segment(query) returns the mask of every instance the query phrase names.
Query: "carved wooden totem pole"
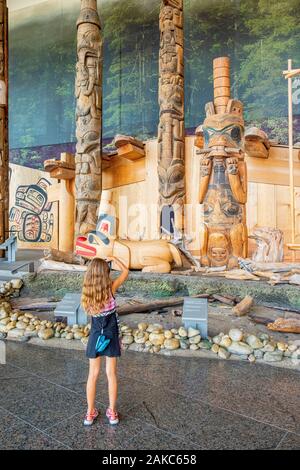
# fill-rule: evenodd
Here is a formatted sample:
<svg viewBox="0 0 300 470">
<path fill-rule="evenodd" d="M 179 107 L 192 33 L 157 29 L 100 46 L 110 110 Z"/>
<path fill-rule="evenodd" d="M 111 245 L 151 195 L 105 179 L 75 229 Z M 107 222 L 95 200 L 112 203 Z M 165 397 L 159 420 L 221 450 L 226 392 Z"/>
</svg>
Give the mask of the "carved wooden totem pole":
<svg viewBox="0 0 300 470">
<path fill-rule="evenodd" d="M 9 196 L 9 188 L 8 173 L 9 167 L 8 144 L 8 10 L 6 4 L 6 0 L 0 0 L 0 243 L 4 242 L 8 235 L 8 218 Z"/>
<path fill-rule="evenodd" d="M 244 159 L 244 131 L 243 106 L 241 102 L 230 98 L 230 63 L 228 57 L 222 57 L 214 60 L 213 64 L 214 80 L 214 101 L 206 104 L 206 118 L 203 125 L 197 129 L 196 145 L 201 147 L 201 134 L 204 138 L 204 148 L 197 152 L 201 154 L 200 169 L 201 175 L 199 197 L 199 202 L 204 204 L 204 226 L 201 235 L 201 264 L 205 266 L 226 266 L 230 269 L 238 265 L 238 257 L 247 257 L 247 247 L 248 243 L 245 206 L 247 199 L 247 180 L 246 165 Z"/>
<path fill-rule="evenodd" d="M 159 74 L 159 95 L 160 117 L 158 132 L 158 165 L 159 187 L 159 206 L 161 226 L 173 233 L 173 222 L 178 229 L 182 228 L 183 219 L 182 215 L 185 196 L 184 142 L 184 77 L 183 54 L 183 0 L 163 0 L 161 4 L 159 23 L 160 29 Z"/>
<path fill-rule="evenodd" d="M 100 201 L 102 185 L 101 176 L 101 150 L 102 128 L 102 47 L 101 26 L 97 8 L 97 0 L 81 0 L 81 9 L 77 24 L 77 57 L 75 93 L 77 101 L 76 110 L 76 136 L 77 140 L 76 153 L 76 176 L 75 180 L 76 192 L 76 212 L 75 235 L 83 235 L 96 228 L 97 218 L 97 209 Z"/>
</svg>

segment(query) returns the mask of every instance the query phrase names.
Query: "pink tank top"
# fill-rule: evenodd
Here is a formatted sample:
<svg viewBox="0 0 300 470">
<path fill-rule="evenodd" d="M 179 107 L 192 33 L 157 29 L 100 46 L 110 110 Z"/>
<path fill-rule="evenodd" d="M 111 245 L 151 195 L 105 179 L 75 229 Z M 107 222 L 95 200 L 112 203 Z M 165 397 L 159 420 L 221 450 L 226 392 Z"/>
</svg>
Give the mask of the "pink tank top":
<svg viewBox="0 0 300 470">
<path fill-rule="evenodd" d="M 106 316 L 116 312 L 116 301 L 113 295 L 112 295 L 108 302 L 100 309 L 99 313 L 93 315 L 93 317 L 95 317 Z"/>
</svg>

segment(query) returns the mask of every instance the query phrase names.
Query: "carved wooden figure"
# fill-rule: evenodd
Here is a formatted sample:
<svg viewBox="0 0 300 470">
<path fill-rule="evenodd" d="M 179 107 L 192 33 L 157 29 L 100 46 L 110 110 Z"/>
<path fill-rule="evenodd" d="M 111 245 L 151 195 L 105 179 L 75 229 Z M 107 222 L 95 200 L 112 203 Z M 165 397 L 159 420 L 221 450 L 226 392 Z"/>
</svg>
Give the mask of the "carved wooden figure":
<svg viewBox="0 0 300 470">
<path fill-rule="evenodd" d="M 8 232 L 9 228 L 8 223 L 9 197 L 9 168 L 8 145 L 8 11 L 6 3 L 6 0 L 0 0 L 0 245 L 8 238 Z M 4 252 L 0 251 L 0 252 L 4 257 Z"/>
<path fill-rule="evenodd" d="M 245 206 L 247 199 L 247 180 L 246 165 L 244 161 L 244 131 L 243 106 L 241 102 L 230 98 L 230 63 L 228 57 L 222 57 L 214 60 L 213 66 L 214 70 L 214 101 L 206 104 L 206 117 L 202 129 L 197 129 L 196 145 L 202 142 L 201 135 L 203 131 L 204 148 L 198 151 L 202 156 L 200 162 L 200 172 L 201 176 L 199 192 L 199 202 L 204 205 L 204 223 L 201 235 L 201 264 L 205 266 L 226 266 L 230 269 L 238 265 L 238 257 L 247 257 L 248 242 Z"/>
<path fill-rule="evenodd" d="M 262 130 L 255 127 L 250 128 L 246 129 L 245 136 L 245 149 L 247 156 L 252 157 L 259 158 L 263 158 L 267 159 L 269 157 L 270 143 L 267 134 Z"/>
<path fill-rule="evenodd" d="M 171 243 L 166 240 L 144 240 L 140 241 L 117 239 L 110 239 L 109 244 L 106 244 L 97 232 L 92 232 L 86 236 L 78 237 L 76 241 L 76 254 L 89 259 L 96 257 L 104 259 L 109 256 L 114 256 L 122 260 L 129 269 L 140 270 L 144 272 L 165 273 L 169 273 L 173 266 L 182 267 L 182 260 L 179 250 Z"/>
<path fill-rule="evenodd" d="M 86 236 L 79 236 L 76 240 L 76 254 L 88 259 L 96 257 L 105 258 L 112 255 L 118 257 L 125 263 L 128 268 L 133 269 L 143 270 L 143 272 L 169 273 L 173 266 L 182 266 L 182 261 L 179 250 L 173 245 L 166 240 L 147 240 L 137 241 L 117 238 L 117 230 L 118 220 L 116 216 L 115 209 L 111 201 L 111 193 L 106 191 L 103 195 L 99 209 L 99 216 L 96 230 L 90 233 Z"/>
<path fill-rule="evenodd" d="M 282 262 L 284 255 L 284 245 L 283 232 L 279 229 L 268 227 L 263 227 L 255 226 L 252 231 L 250 238 L 254 239 L 256 242 L 256 249 L 252 257 L 253 261 L 258 262 L 268 263 L 273 262 Z"/>
<path fill-rule="evenodd" d="M 75 233 L 83 235 L 95 229 L 97 221 L 97 211 L 101 195 L 102 186 L 101 173 L 101 143 L 102 111 L 102 45 L 101 26 L 97 8 L 97 0 L 81 0 L 81 9 L 77 24 L 77 58 L 75 92 L 77 101 L 76 110 L 76 135 L 77 141 L 75 162 L 76 166 L 76 177 L 75 181 L 76 191 L 76 214 Z"/>
<path fill-rule="evenodd" d="M 176 228 L 182 228 L 182 214 L 185 196 L 184 138 L 184 78 L 183 55 L 183 0 L 163 0 L 161 4 L 159 21 L 160 31 L 159 74 L 159 95 L 160 117 L 158 129 L 158 165 L 159 187 L 159 210 L 161 219 L 160 224 L 170 232 L 173 232 L 172 219 L 174 220 Z"/>
</svg>

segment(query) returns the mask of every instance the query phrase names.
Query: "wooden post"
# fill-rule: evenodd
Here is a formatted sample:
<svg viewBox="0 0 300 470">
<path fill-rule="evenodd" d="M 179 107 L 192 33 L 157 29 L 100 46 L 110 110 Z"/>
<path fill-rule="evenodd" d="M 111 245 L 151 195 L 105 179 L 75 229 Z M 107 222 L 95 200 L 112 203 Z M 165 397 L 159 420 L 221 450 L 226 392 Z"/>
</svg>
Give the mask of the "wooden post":
<svg viewBox="0 0 300 470">
<path fill-rule="evenodd" d="M 292 91 L 292 77 L 288 77 L 288 130 L 289 152 L 289 174 L 290 196 L 290 200 L 291 222 L 291 243 L 294 244 L 295 242 L 295 210 L 294 187 L 294 172 L 293 149 L 293 114 Z M 290 58 L 288 61 L 288 71 L 292 71 L 292 61 Z M 295 253 L 293 250 L 292 253 L 293 261 L 295 261 Z"/>
<path fill-rule="evenodd" d="M 173 223 L 177 229 L 181 229 L 183 224 L 183 210 L 185 198 L 184 138 L 184 77 L 183 54 L 183 0 L 162 0 L 160 10 L 159 24 L 160 30 L 159 71 L 159 95 L 160 117 L 158 131 L 158 160 L 160 225 L 173 234 Z"/>
<path fill-rule="evenodd" d="M 8 141 L 8 11 L 6 3 L 6 0 L 0 0 L 0 245 L 7 239 L 9 229 L 8 222 L 9 198 L 9 164 Z M 0 256 L 4 256 L 4 252 L 1 249 Z"/>
<path fill-rule="evenodd" d="M 101 26 L 97 8 L 97 0 L 81 0 L 81 9 L 77 24 L 77 59 L 75 93 L 77 101 L 76 110 L 76 135 L 77 141 L 75 162 L 76 166 L 76 177 L 75 181 L 76 193 L 76 212 L 75 235 L 84 235 L 96 228 L 97 218 L 97 211 L 101 196 L 102 187 L 101 162 L 102 118 L 102 43 Z"/>
<path fill-rule="evenodd" d="M 295 231 L 295 194 L 294 189 L 295 185 L 294 178 L 294 171 L 293 148 L 293 114 L 292 91 L 292 78 L 300 74 L 300 69 L 292 69 L 292 61 L 290 58 L 288 61 L 288 70 L 283 71 L 283 74 L 288 81 L 288 129 L 289 151 L 289 177 L 290 199 L 291 226 L 291 236 L 292 242 L 287 244 L 289 249 L 293 250 L 292 257 L 295 262 L 295 251 L 300 251 L 300 243 L 296 244 L 295 241 L 296 236 Z"/>
</svg>

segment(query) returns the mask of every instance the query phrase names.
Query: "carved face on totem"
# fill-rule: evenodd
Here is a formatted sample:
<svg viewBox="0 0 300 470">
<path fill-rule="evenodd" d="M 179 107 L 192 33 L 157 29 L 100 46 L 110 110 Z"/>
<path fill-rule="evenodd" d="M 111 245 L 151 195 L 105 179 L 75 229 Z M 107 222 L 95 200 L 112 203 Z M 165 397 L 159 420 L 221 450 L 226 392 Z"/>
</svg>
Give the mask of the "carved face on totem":
<svg viewBox="0 0 300 470">
<path fill-rule="evenodd" d="M 184 177 L 185 171 L 184 164 L 179 160 L 174 160 L 169 168 L 164 168 L 161 166 L 158 167 L 158 172 L 160 188 L 160 194 L 164 201 L 164 204 L 173 205 L 175 201 L 184 196 L 185 192 L 184 183 Z"/>
<path fill-rule="evenodd" d="M 100 31 L 91 30 L 87 30 L 83 35 L 78 46 L 78 54 L 80 54 L 82 50 L 85 54 L 89 52 L 95 55 L 95 51 L 98 51 L 101 44 L 101 38 Z"/>
<path fill-rule="evenodd" d="M 230 190 L 229 185 L 225 184 L 225 180 L 220 189 L 221 190 L 217 192 L 216 188 L 213 188 L 208 191 L 207 197 L 203 205 L 204 213 L 204 221 L 217 225 L 218 224 L 227 224 L 240 223 L 242 215 L 242 211 L 240 206 L 234 199 Z"/>
<path fill-rule="evenodd" d="M 244 146 L 244 123 L 242 115 L 242 106 L 240 102 L 231 100 L 231 104 L 230 112 L 222 114 L 210 114 L 205 120 L 203 126 L 204 148 L 212 148 L 211 156 L 218 156 L 223 157 L 232 156 L 231 152 L 225 149 L 235 148 L 243 150 Z"/>
<path fill-rule="evenodd" d="M 162 21 L 166 21 L 167 20 L 172 21 L 173 17 L 173 8 L 168 5 L 167 5 L 163 8 L 162 8 L 160 16 Z"/>
<path fill-rule="evenodd" d="M 100 65 L 100 57 L 99 50 L 101 50 L 101 39 L 99 31 L 89 30 L 84 33 L 78 46 L 78 61 L 76 65 L 76 83 L 77 87 L 81 87 L 83 92 L 87 92 L 92 88 L 94 83 L 99 81 L 100 78 L 99 75 L 101 69 Z"/>
<path fill-rule="evenodd" d="M 162 9 L 160 15 L 161 20 L 164 21 L 168 20 L 171 21 L 173 20 L 173 9 L 172 7 L 167 5 L 163 8 Z"/>
<path fill-rule="evenodd" d="M 227 265 L 229 258 L 229 248 L 230 244 L 229 241 L 225 235 L 217 232 L 218 233 L 212 233 L 209 237 L 207 253 L 208 258 L 211 266 L 223 266 Z"/>
<path fill-rule="evenodd" d="M 160 91 L 159 95 L 160 97 L 159 101 L 161 112 L 166 111 L 170 109 L 175 109 L 178 115 L 182 115 L 183 111 L 184 98 L 183 93 L 183 80 L 181 76 L 168 73 L 162 76 L 160 80 Z"/>
<path fill-rule="evenodd" d="M 235 175 L 238 173 L 238 160 L 244 156 L 244 123 L 242 113 L 242 105 L 239 101 L 230 100 L 227 107 L 228 112 L 221 114 L 210 114 L 208 108 L 208 115 L 204 122 L 202 132 L 203 132 L 204 148 L 211 150 L 201 159 L 201 176 L 204 177 L 211 174 L 208 190 L 204 202 L 204 218 L 207 223 L 216 225 L 221 224 L 228 225 L 241 222 L 242 214 L 242 209 L 239 203 L 234 198 L 228 178 L 228 174 Z"/>
</svg>

